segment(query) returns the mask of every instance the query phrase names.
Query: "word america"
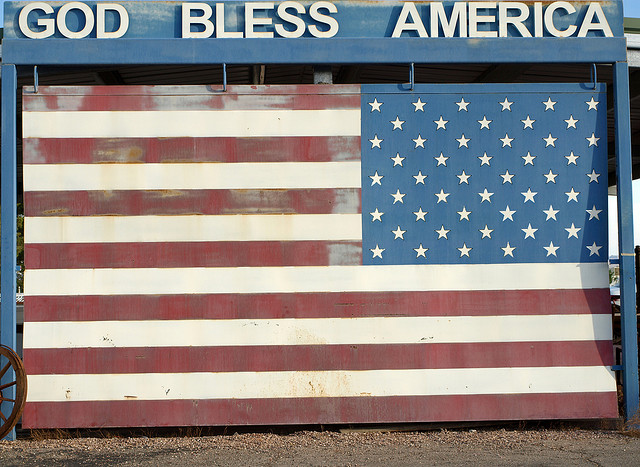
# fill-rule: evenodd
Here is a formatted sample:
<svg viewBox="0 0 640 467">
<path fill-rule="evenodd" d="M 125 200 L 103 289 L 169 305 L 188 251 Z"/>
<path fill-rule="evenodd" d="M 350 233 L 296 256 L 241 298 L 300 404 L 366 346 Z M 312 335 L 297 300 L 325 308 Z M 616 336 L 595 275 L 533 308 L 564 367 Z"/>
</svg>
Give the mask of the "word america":
<svg viewBox="0 0 640 467">
<path fill-rule="evenodd" d="M 424 37 L 505 37 L 512 35 L 523 37 L 542 37 L 546 34 L 555 37 L 586 37 L 590 31 L 597 31 L 605 37 L 612 37 L 613 33 L 599 2 L 590 2 L 583 17 L 579 20 L 576 7 L 568 1 L 540 2 L 527 3 L 511 1 L 483 1 L 479 2 L 455 2 L 448 13 L 443 2 L 416 3 L 404 2 L 395 21 L 391 37 L 411 36 Z M 181 38 L 271 38 L 275 37 L 292 38 L 302 37 L 306 33 L 312 37 L 329 38 L 336 36 L 339 30 L 339 12 L 336 4 L 326 1 L 318 1 L 307 5 L 294 1 L 285 1 L 277 4 L 273 2 L 248 2 L 244 4 L 244 15 L 233 15 L 237 20 L 234 28 L 229 26 L 224 3 L 210 3 L 190 2 L 181 4 Z M 58 31 L 63 37 L 73 39 L 85 38 L 94 32 L 96 38 L 123 38 L 129 27 L 129 14 L 124 6 L 114 3 L 98 3 L 93 7 L 81 2 L 67 2 L 56 9 L 45 2 L 32 2 L 21 9 L 18 20 L 20 30 L 27 38 L 38 39 L 52 37 Z M 77 28 L 69 27 L 67 19 L 71 11 L 81 19 Z M 105 18 L 108 14 L 117 18 L 116 26 L 107 31 Z M 565 18 L 561 26 L 556 23 L 559 17 Z"/>
</svg>

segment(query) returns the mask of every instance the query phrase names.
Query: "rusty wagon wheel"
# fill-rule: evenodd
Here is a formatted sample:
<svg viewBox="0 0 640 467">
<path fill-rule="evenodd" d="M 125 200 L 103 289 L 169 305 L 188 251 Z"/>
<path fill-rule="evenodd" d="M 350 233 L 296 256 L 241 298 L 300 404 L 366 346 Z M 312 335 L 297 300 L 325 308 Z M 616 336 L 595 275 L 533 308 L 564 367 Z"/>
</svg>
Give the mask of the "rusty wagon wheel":
<svg viewBox="0 0 640 467">
<path fill-rule="evenodd" d="M 27 380 L 25 371 L 21 360 L 17 354 L 11 349 L 5 346 L 0 346 L 0 401 L 1 405 L 0 414 L 0 440 L 10 433 L 17 423 L 22 414 L 26 400 L 27 390 Z M 15 387 L 15 398 L 10 397 L 10 388 Z M 13 369 L 13 377 L 7 380 L 7 374 L 10 374 L 9 369 Z"/>
</svg>

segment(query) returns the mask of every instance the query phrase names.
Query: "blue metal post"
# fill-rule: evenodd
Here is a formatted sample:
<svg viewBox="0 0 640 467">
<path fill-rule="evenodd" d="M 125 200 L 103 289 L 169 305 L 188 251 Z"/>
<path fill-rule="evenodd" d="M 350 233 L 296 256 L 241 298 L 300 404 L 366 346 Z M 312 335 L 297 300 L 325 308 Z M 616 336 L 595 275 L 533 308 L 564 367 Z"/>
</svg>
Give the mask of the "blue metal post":
<svg viewBox="0 0 640 467">
<path fill-rule="evenodd" d="M 0 200 L 1 216 L 0 242 L 1 246 L 0 259 L 1 274 L 0 291 L 1 296 L 0 315 L 0 343 L 16 350 L 16 219 L 17 212 L 16 173 L 16 105 L 17 77 L 15 65 L 2 65 L 1 72 L 1 88 L 2 92 L 1 113 L 1 196 Z M 8 371 L 1 383 L 5 383 L 14 380 L 13 371 Z M 15 387 L 3 390 L 3 394 L 15 399 Z M 15 429 L 5 439 L 15 440 Z M 2 413 L 11 413 L 5 409 Z"/>
<path fill-rule="evenodd" d="M 635 278 L 632 189 L 632 166 L 630 112 L 629 75 L 627 62 L 615 62 L 614 67 L 614 84 L 615 122 L 617 193 L 619 252 L 620 266 L 621 308 L 621 322 L 625 419 L 629 420 L 638 413 L 639 405 L 638 355 L 636 309 Z"/>
</svg>

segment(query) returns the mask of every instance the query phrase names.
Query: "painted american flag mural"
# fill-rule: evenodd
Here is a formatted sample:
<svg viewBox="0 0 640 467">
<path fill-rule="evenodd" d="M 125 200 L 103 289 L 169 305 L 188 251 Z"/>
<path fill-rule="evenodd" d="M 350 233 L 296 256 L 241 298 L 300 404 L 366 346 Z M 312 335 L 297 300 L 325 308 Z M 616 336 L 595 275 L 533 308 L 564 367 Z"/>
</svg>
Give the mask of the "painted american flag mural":
<svg viewBox="0 0 640 467">
<path fill-rule="evenodd" d="M 606 93 L 577 85 L 416 86 L 416 90 L 377 86 L 231 86 L 226 94 L 210 87 L 40 87 L 38 94 L 23 94 L 26 264 L 24 358 L 30 381 L 24 427 L 78 427 L 390 422 L 617 417 L 606 255 Z"/>
</svg>

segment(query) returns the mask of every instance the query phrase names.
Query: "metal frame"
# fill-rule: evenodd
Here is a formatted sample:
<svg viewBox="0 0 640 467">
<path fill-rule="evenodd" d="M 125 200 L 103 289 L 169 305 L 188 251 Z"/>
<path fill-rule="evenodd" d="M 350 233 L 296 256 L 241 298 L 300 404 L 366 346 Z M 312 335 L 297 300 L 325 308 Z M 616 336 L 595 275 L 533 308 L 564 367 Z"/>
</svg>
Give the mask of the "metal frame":
<svg viewBox="0 0 640 467">
<path fill-rule="evenodd" d="M 625 37 L 603 38 L 518 38 L 512 37 L 495 39 L 445 38 L 431 38 L 424 40 L 413 38 L 338 38 L 319 42 L 311 38 L 288 39 L 206 39 L 146 38 L 107 40 L 87 39 L 70 40 L 64 39 L 31 40 L 8 37 L 4 32 L 2 74 L 2 221 L 1 242 L 2 294 L 0 343 L 15 348 L 16 340 L 15 268 L 16 245 L 16 96 L 17 88 L 16 65 L 134 65 L 226 64 L 332 64 L 367 63 L 388 64 L 441 63 L 557 63 L 613 64 L 614 69 L 613 85 L 614 99 L 618 198 L 623 360 L 623 379 L 625 386 L 625 419 L 630 420 L 639 410 L 638 361 L 631 181 L 631 139 L 629 97 L 629 82 L 626 41 Z M 14 431 L 8 439 L 16 439 Z"/>
</svg>

